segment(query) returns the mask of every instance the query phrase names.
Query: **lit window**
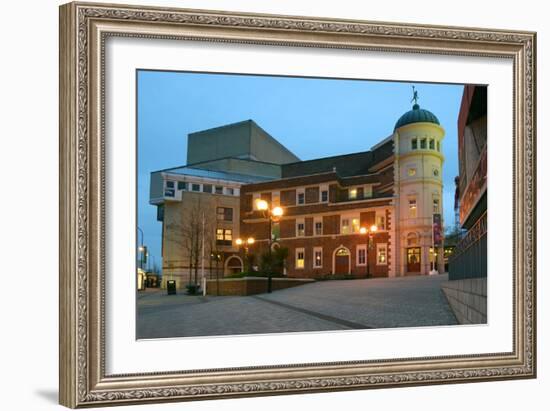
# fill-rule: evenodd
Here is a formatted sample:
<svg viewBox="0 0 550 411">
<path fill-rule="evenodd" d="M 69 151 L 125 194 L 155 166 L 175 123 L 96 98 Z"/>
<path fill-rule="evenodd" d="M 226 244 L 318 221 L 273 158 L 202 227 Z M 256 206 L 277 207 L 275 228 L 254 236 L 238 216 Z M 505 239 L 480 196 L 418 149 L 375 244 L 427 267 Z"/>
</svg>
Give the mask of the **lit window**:
<svg viewBox="0 0 550 411">
<path fill-rule="evenodd" d="M 417 204 L 416 199 L 409 199 L 409 217 L 412 218 L 416 218 L 417 216 Z"/>
<path fill-rule="evenodd" d="M 427 140 L 424 138 L 420 140 L 420 149 L 426 149 Z"/>
<path fill-rule="evenodd" d="M 218 228 L 216 231 L 216 243 L 219 245 L 231 246 L 232 244 L 232 229 L 228 229 Z"/>
<path fill-rule="evenodd" d="M 408 171 L 408 175 L 411 176 L 415 176 L 416 174 L 416 168 L 409 168 Z"/>
<path fill-rule="evenodd" d="M 368 198 L 372 197 L 372 186 L 370 185 L 363 187 L 363 198 Z"/>
<path fill-rule="evenodd" d="M 321 268 L 322 266 L 322 247 L 316 247 L 314 248 L 314 252 L 313 267 L 316 268 Z"/>
<path fill-rule="evenodd" d="M 349 219 L 345 218 L 343 218 L 341 224 L 341 233 L 344 234 L 349 234 L 350 232 L 350 223 Z"/>
<path fill-rule="evenodd" d="M 439 200 L 438 198 L 434 198 L 433 201 L 433 213 L 437 213 L 441 212 L 438 210 L 440 209 L 439 204 L 440 206 Z"/>
<path fill-rule="evenodd" d="M 197 192 L 201 190 L 201 188 L 200 184 L 192 184 L 192 191 L 193 191 Z"/>
<path fill-rule="evenodd" d="M 280 206 L 280 192 L 278 191 L 272 193 L 272 198 L 271 203 L 272 201 L 272 207 L 276 207 Z"/>
<path fill-rule="evenodd" d="M 431 150 L 435 150 L 435 141 L 434 139 L 430 139 L 429 142 L 429 149 Z"/>
<path fill-rule="evenodd" d="M 387 249 L 386 244 L 377 244 L 377 265 L 386 265 L 387 263 Z"/>
<path fill-rule="evenodd" d="M 298 269 L 303 269 L 305 265 L 305 252 L 303 248 L 298 248 L 296 249 L 295 268 Z"/>
<path fill-rule="evenodd" d="M 305 225 L 303 221 L 298 221 L 296 224 L 296 236 L 298 237 L 305 236 Z"/>
<path fill-rule="evenodd" d="M 357 248 L 357 258 L 356 265 L 361 266 L 362 266 L 366 265 L 366 261 L 367 253 L 366 245 L 358 245 Z"/>
<path fill-rule="evenodd" d="M 215 186 L 215 194 L 223 194 L 223 186 Z"/>
<path fill-rule="evenodd" d="M 416 150 L 418 147 L 418 140 L 415 138 L 414 137 L 411 141 L 411 144 L 412 150 Z"/>
<path fill-rule="evenodd" d="M 180 181 L 178 181 L 177 185 L 177 189 L 180 190 L 186 190 L 187 188 L 186 182 Z"/>
<path fill-rule="evenodd" d="M 316 221 L 315 224 L 315 235 L 322 235 L 323 227 L 322 221 Z"/>
<path fill-rule="evenodd" d="M 360 219 L 358 218 L 352 218 L 352 232 L 355 233 L 359 233 L 360 229 Z"/>
<path fill-rule="evenodd" d="M 356 199 L 357 197 L 357 189 L 355 188 L 353 188 L 349 190 L 349 199 L 352 200 Z"/>
</svg>

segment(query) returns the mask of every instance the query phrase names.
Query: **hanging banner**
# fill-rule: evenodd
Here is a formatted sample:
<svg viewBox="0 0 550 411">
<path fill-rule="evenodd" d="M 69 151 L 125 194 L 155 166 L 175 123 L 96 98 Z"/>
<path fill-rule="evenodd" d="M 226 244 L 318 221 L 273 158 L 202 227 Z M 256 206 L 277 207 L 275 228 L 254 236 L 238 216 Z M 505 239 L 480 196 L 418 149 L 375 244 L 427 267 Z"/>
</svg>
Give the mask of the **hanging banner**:
<svg viewBox="0 0 550 411">
<path fill-rule="evenodd" d="M 442 223 L 441 214 L 437 213 L 438 214 L 433 214 L 432 228 L 433 232 L 433 243 L 434 247 L 442 247 L 443 245 L 443 238 Z"/>
</svg>

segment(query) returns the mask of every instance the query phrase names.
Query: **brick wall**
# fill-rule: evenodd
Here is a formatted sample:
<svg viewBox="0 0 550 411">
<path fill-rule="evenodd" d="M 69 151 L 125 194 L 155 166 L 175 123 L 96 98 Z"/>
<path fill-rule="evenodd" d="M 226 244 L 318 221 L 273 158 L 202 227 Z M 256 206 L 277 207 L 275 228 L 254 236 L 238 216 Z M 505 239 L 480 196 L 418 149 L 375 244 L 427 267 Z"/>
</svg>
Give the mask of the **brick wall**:
<svg viewBox="0 0 550 411">
<path fill-rule="evenodd" d="M 215 280 L 207 280 L 207 295 L 236 296 L 242 296 L 259 294 L 267 292 L 267 287 L 268 279 L 266 278 L 250 277 L 246 278 Z M 272 278 L 272 290 L 274 291 L 312 283 L 315 280 L 307 279 Z M 218 291 L 218 284 L 219 286 L 219 294 Z"/>
<path fill-rule="evenodd" d="M 448 301 L 451 308 L 457 320 L 461 324 L 487 324 L 487 278 L 476 278 L 471 279 L 448 281 L 442 284 L 441 288 Z"/>
</svg>

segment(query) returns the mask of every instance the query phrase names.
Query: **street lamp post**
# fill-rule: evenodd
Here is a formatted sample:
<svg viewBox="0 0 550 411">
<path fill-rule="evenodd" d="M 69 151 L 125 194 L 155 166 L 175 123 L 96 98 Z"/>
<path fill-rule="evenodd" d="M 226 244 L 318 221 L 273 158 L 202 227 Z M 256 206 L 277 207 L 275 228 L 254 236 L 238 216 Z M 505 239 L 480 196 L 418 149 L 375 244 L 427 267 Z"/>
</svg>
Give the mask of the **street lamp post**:
<svg viewBox="0 0 550 411">
<path fill-rule="evenodd" d="M 244 251 L 245 263 L 246 267 L 243 266 L 243 270 L 250 271 L 251 267 L 248 267 L 249 262 L 248 261 L 248 256 L 249 246 L 254 244 L 256 240 L 252 237 L 250 237 L 245 241 L 240 238 L 236 239 L 236 245 L 240 248 L 244 249 Z"/>
<path fill-rule="evenodd" d="M 369 228 L 363 227 L 360 228 L 360 234 L 368 234 L 368 245 L 367 247 L 369 251 L 368 251 L 366 257 L 365 255 L 366 261 L 366 274 L 367 278 L 370 278 L 370 269 L 369 254 L 373 247 L 373 236 L 375 232 L 376 234 L 377 229 L 377 225 L 371 225 Z"/>
<path fill-rule="evenodd" d="M 256 208 L 263 213 L 264 217 L 268 219 L 269 223 L 268 248 L 269 259 L 271 266 L 268 273 L 268 277 L 267 292 L 270 293 L 272 292 L 272 263 L 273 265 L 272 256 L 272 225 L 274 221 L 278 221 L 282 216 L 284 212 L 282 208 L 278 206 L 274 207 L 271 210 L 267 201 L 266 200 L 258 199 L 256 202 Z"/>
</svg>

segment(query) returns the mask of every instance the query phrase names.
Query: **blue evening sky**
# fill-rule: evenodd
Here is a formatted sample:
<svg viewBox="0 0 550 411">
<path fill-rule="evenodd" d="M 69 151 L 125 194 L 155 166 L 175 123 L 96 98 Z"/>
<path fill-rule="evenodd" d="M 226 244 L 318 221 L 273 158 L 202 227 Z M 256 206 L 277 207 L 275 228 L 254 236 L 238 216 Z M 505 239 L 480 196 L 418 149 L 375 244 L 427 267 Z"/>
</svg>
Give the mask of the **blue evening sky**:
<svg viewBox="0 0 550 411">
<path fill-rule="evenodd" d="M 372 146 L 390 135 L 397 120 L 402 114 L 411 109 L 412 85 L 418 90 L 420 107 L 433 111 L 446 131 L 443 147 L 445 158 L 443 170 L 444 190 L 443 205 L 445 224 L 453 225 L 454 178 L 458 173 L 457 119 L 463 88 L 459 85 L 285 77 L 150 71 L 138 71 L 138 224 L 144 233 L 144 241 L 157 264 L 161 267 L 161 223 L 156 221 L 156 207 L 148 204 L 150 172 L 186 163 L 187 134 L 193 132 L 248 119 L 252 119 L 281 143 L 303 160 L 368 150 Z"/>
</svg>

